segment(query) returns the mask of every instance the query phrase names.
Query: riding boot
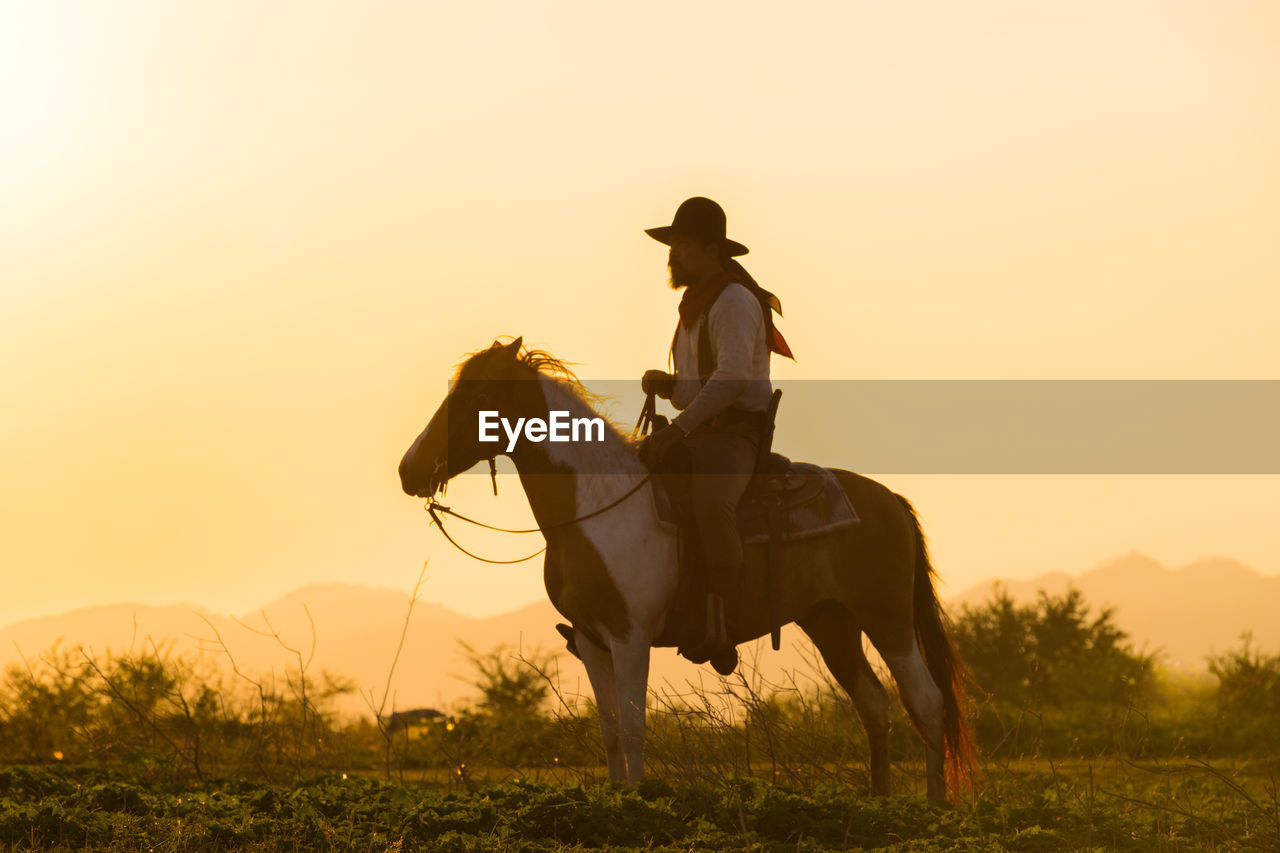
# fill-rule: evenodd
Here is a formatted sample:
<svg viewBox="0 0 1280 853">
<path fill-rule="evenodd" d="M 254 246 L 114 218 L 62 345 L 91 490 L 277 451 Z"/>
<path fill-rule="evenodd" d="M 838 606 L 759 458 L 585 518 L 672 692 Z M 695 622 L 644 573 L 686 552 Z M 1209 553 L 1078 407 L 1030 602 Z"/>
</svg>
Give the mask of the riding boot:
<svg viewBox="0 0 1280 853">
<path fill-rule="evenodd" d="M 738 654 L 736 648 L 730 641 L 726 623 L 724 601 L 721 595 L 713 592 L 708 594 L 707 635 L 705 643 L 709 653 L 709 659 L 713 667 L 719 674 L 727 676 L 733 672 L 738 662 Z"/>
<path fill-rule="evenodd" d="M 707 575 L 712 590 L 708 597 L 707 646 L 712 665 L 721 675 L 728 675 L 735 669 L 738 661 L 737 651 L 731 639 L 733 635 L 726 615 L 736 615 L 740 607 L 743 566 L 740 561 L 729 563 L 717 562 L 712 565 Z"/>
</svg>

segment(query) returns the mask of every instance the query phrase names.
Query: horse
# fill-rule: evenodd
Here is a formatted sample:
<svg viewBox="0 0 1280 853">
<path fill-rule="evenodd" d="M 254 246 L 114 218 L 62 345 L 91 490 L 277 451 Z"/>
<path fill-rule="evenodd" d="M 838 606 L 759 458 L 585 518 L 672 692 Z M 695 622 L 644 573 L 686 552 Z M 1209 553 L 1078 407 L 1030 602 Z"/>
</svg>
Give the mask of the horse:
<svg viewBox="0 0 1280 853">
<path fill-rule="evenodd" d="M 444 401 L 402 458 L 399 473 L 404 493 L 432 501 L 451 478 L 498 454 L 510 457 L 545 541 L 544 580 L 550 601 L 572 626 L 572 643 L 587 672 L 599 714 L 610 780 L 634 783 L 644 778 L 643 749 L 650 652 L 673 614 L 678 580 L 677 534 L 659 519 L 652 479 L 637 455 L 633 441 L 608 422 L 600 441 L 480 441 L 480 412 L 500 412 L 504 418 L 549 419 L 552 412 L 568 412 L 571 418 L 597 418 L 596 399 L 561 361 L 516 339 L 474 352 L 461 363 Z M 870 478 L 831 468 L 862 522 L 831 534 L 785 544 L 777 610 L 783 625 L 794 621 L 813 642 L 833 677 L 849 695 L 868 734 L 871 793 L 886 796 L 890 790 L 889 747 L 890 699 L 863 651 L 864 633 L 888 666 L 913 726 L 925 745 L 927 797 L 937 800 L 977 778 L 977 761 L 965 690 L 968 674 L 946 631 L 949 624 L 934 590 L 935 575 L 916 514 L 908 500 Z M 727 621 L 735 645 L 771 632 L 761 546 L 747 548 L 740 604 Z"/>
</svg>

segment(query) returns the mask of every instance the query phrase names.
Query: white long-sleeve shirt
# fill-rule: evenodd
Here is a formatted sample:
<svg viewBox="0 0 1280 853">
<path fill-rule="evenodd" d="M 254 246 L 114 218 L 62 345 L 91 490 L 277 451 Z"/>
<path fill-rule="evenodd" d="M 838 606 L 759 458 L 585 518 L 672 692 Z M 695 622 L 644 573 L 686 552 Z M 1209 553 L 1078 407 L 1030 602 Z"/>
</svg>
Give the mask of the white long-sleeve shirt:
<svg viewBox="0 0 1280 853">
<path fill-rule="evenodd" d="M 747 287 L 732 282 L 724 288 L 711 307 L 686 329 L 683 320 L 678 324 L 673 347 L 676 381 L 670 402 L 682 412 L 672 421 L 686 433 L 691 431 L 730 406 L 749 411 L 766 411 L 772 392 L 769 373 L 770 352 L 766 342 L 766 329 L 761 304 Z M 715 369 L 705 384 L 701 382 L 698 361 L 698 342 L 703 324 L 708 324 L 709 340 L 715 359 Z"/>
</svg>

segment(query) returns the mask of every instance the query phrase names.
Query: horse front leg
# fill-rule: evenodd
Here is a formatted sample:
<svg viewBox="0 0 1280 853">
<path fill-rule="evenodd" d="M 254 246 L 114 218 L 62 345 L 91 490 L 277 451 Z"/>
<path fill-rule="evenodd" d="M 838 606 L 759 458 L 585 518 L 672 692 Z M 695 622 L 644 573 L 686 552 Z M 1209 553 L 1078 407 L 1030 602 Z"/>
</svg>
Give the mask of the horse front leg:
<svg viewBox="0 0 1280 853">
<path fill-rule="evenodd" d="M 581 630 L 575 629 L 576 648 L 587 672 L 594 696 L 600 720 L 607 766 L 611 781 L 627 781 L 627 764 L 619 728 L 619 709 L 617 683 L 613 657 L 610 651 L 600 646 Z"/>
<path fill-rule="evenodd" d="M 636 784 L 644 778 L 643 750 L 645 737 L 647 685 L 650 663 L 650 638 L 634 628 L 628 641 L 613 641 L 612 652 L 621 733 L 622 747 L 626 757 L 628 783 Z"/>
</svg>

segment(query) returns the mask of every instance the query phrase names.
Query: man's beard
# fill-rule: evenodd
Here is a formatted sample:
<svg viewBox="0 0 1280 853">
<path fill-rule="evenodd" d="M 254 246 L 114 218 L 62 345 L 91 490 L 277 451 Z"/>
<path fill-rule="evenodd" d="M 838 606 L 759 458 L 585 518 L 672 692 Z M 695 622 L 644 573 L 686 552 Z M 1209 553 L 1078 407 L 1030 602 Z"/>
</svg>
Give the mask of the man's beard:
<svg viewBox="0 0 1280 853">
<path fill-rule="evenodd" d="M 676 290 L 692 285 L 694 281 L 688 270 L 673 259 L 669 259 L 668 267 L 669 269 L 669 282 L 671 289 Z"/>
</svg>

